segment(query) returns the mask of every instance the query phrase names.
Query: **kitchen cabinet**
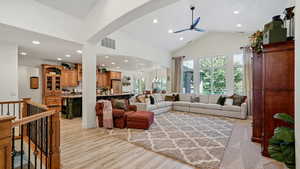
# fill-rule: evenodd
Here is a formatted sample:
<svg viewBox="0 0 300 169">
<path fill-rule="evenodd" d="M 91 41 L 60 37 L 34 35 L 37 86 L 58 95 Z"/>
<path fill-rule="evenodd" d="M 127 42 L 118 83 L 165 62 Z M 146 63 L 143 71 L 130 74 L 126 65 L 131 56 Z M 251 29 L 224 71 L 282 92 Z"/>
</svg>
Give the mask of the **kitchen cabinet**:
<svg viewBox="0 0 300 169">
<path fill-rule="evenodd" d="M 61 100 L 62 76 L 62 68 L 61 66 L 47 65 L 42 65 L 42 72 L 43 92 L 43 104 L 45 104 L 51 110 L 60 111 L 61 109 Z"/>
<path fill-rule="evenodd" d="M 78 75 L 77 70 L 75 70 L 63 69 L 62 72 L 62 87 L 74 87 L 78 86 Z"/>
<path fill-rule="evenodd" d="M 97 73 L 97 87 L 102 88 L 109 88 L 108 78 L 108 74 L 106 72 L 104 73 Z"/>
<path fill-rule="evenodd" d="M 121 80 L 121 72 L 117 72 L 111 71 L 109 73 L 109 77 L 112 81 L 112 79 Z"/>
<path fill-rule="evenodd" d="M 77 79 L 78 81 L 82 81 L 82 73 L 83 75 L 82 68 L 82 64 L 76 64 L 77 75 Z"/>
</svg>

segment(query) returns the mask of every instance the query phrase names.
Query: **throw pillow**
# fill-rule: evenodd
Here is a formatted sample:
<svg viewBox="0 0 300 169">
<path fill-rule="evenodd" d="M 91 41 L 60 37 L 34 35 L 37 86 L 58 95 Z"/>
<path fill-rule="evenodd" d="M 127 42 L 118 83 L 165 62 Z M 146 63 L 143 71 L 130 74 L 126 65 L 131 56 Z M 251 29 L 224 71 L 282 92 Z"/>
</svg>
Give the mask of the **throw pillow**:
<svg viewBox="0 0 300 169">
<path fill-rule="evenodd" d="M 172 95 L 176 98 L 173 100 L 177 101 L 180 101 L 179 94 L 174 95 L 176 94 Z"/>
<path fill-rule="evenodd" d="M 112 102 L 112 107 L 116 109 L 120 109 L 127 110 L 127 106 L 126 101 L 125 99 L 113 99 Z"/>
<path fill-rule="evenodd" d="M 145 103 L 145 95 L 138 95 L 136 98 L 139 103 Z"/>
<path fill-rule="evenodd" d="M 226 98 L 225 105 L 233 105 L 233 99 L 229 98 Z"/>
<path fill-rule="evenodd" d="M 240 106 L 241 106 L 242 102 L 243 104 L 246 98 L 246 96 L 242 96 L 235 94 L 232 96 L 233 101 L 233 105 Z"/>
<path fill-rule="evenodd" d="M 146 104 L 151 104 L 151 102 L 150 98 L 146 98 L 145 101 Z"/>
<path fill-rule="evenodd" d="M 151 105 L 155 104 L 155 100 L 153 96 L 150 96 L 150 104 L 153 104 Z"/>
<path fill-rule="evenodd" d="M 165 96 L 165 101 L 175 101 L 175 97 L 173 96 Z"/>
<path fill-rule="evenodd" d="M 197 102 L 198 104 L 200 102 L 200 98 L 198 97 L 192 96 L 191 99 L 192 104 L 193 103 Z"/>
<path fill-rule="evenodd" d="M 221 95 L 218 100 L 217 103 L 218 104 L 224 106 L 226 99 L 227 98 Z"/>
</svg>

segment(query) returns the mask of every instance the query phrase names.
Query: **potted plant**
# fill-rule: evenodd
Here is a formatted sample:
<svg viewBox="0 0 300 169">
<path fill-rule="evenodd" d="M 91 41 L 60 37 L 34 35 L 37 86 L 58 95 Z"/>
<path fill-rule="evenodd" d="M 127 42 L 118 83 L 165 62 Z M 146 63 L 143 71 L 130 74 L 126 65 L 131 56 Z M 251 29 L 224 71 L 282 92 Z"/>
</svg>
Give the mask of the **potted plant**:
<svg viewBox="0 0 300 169">
<path fill-rule="evenodd" d="M 285 163 L 288 168 L 291 169 L 295 169 L 295 137 L 294 128 L 288 127 L 277 127 L 274 131 L 274 135 L 269 141 L 269 145 L 268 150 L 271 157 L 272 158 L 278 161 Z M 273 116 L 275 117 L 273 118 L 281 120 L 289 124 L 290 125 L 294 125 L 294 119 L 290 115 L 281 113 L 279 113 Z"/>
<path fill-rule="evenodd" d="M 256 32 L 252 35 L 250 37 L 250 41 L 252 50 L 257 53 L 261 53 L 263 48 L 263 32 L 259 31 Z"/>
</svg>

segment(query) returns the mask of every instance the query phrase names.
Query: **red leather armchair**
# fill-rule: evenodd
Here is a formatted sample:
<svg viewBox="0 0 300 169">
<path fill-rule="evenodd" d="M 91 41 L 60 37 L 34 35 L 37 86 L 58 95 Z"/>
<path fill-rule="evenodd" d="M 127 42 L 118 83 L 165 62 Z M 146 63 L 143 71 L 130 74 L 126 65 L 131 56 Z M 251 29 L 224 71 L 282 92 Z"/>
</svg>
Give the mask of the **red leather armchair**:
<svg viewBox="0 0 300 169">
<path fill-rule="evenodd" d="M 133 111 L 135 112 L 137 111 L 137 107 L 134 105 L 128 105 L 128 109 L 126 111 L 121 109 L 114 109 L 114 107 L 112 111 L 113 117 L 113 119 L 114 127 L 119 128 L 125 128 L 126 126 L 127 114 Z M 103 103 L 97 103 L 96 106 L 96 114 L 98 117 L 98 121 L 99 127 L 103 127 Z"/>
</svg>

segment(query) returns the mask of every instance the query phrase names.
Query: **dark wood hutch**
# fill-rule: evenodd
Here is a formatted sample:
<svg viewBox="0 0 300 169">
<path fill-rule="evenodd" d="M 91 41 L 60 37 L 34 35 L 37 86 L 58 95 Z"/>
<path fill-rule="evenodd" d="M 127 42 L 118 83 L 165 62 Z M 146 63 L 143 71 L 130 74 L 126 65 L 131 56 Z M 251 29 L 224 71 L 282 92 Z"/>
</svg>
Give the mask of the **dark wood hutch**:
<svg viewBox="0 0 300 169">
<path fill-rule="evenodd" d="M 274 115 L 278 113 L 285 113 L 294 116 L 294 88 L 295 80 L 294 82 L 295 68 L 295 56 L 294 41 L 290 41 L 286 42 L 276 43 L 263 46 L 263 52 L 260 54 L 254 54 L 253 59 L 253 103 L 252 107 L 253 113 L 253 133 L 252 140 L 262 144 L 262 154 L 265 156 L 269 156 L 268 151 L 269 140 L 273 135 L 274 129 L 279 126 L 286 126 L 287 124 L 273 118 Z"/>
</svg>

